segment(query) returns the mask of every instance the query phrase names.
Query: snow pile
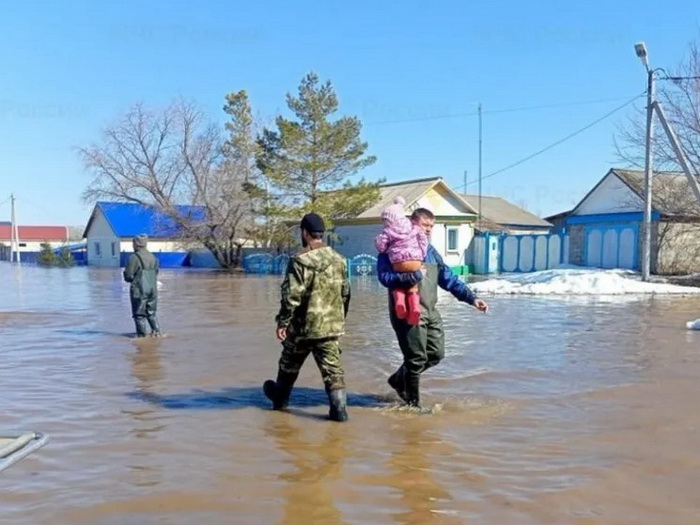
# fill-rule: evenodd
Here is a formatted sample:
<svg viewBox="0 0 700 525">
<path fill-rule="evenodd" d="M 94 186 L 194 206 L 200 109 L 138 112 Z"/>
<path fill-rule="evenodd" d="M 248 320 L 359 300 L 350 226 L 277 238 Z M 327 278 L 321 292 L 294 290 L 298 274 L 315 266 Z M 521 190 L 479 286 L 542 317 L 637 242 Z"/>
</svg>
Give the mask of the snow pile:
<svg viewBox="0 0 700 525">
<path fill-rule="evenodd" d="M 643 282 L 637 273 L 627 270 L 606 270 L 575 268 L 542 271 L 525 274 L 513 274 L 470 284 L 470 288 L 479 294 L 570 295 L 620 295 L 631 294 L 642 295 L 646 294 L 663 295 L 695 295 L 700 294 L 700 288 L 659 283 Z"/>
<path fill-rule="evenodd" d="M 686 323 L 686 328 L 689 330 L 700 330 L 700 319 L 695 319 L 697 320 L 690 321 Z"/>
</svg>

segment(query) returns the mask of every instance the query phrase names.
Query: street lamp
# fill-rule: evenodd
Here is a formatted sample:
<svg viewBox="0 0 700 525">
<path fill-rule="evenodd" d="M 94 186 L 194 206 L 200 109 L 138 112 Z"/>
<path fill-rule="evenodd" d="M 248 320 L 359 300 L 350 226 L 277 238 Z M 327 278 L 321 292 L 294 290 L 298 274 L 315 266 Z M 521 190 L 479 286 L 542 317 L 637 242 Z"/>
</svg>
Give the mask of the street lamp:
<svg viewBox="0 0 700 525">
<path fill-rule="evenodd" d="M 652 205 L 652 170 L 653 158 L 652 154 L 653 128 L 653 117 L 655 90 L 655 71 L 649 68 L 648 54 L 644 43 L 641 42 L 634 45 L 636 55 L 643 64 L 647 72 L 647 114 L 645 146 L 645 174 L 644 211 L 642 269 L 642 279 L 647 282 L 650 278 L 651 260 L 651 227 Z"/>
</svg>

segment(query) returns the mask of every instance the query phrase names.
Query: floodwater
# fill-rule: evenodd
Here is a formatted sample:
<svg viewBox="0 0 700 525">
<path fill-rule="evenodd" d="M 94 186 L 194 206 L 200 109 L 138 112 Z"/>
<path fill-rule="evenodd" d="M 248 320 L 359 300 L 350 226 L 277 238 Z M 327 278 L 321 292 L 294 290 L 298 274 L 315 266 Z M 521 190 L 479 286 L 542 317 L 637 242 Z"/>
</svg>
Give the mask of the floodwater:
<svg viewBox="0 0 700 525">
<path fill-rule="evenodd" d="M 398 410 L 385 380 L 400 361 L 387 321 L 385 292 L 370 280 L 357 280 L 344 344 L 351 419 L 346 425 L 326 422 L 326 398 L 313 360 L 308 361 L 293 395 L 292 413 L 271 412 L 259 385 L 275 373 L 279 347 L 274 338 L 273 318 L 278 306 L 279 277 L 228 276 L 209 272 L 161 271 L 161 322 L 168 338 L 142 341 L 132 340 L 126 289 L 115 270 L 18 268 L 0 264 L 0 334 L 2 342 L 0 428 L 37 430 L 51 435 L 49 445 L 0 474 L 0 522 L 42 524 L 664 524 L 700 524 L 700 408 L 700 333 L 685 332 L 684 321 L 700 317 L 700 301 L 687 298 L 596 301 L 517 297 L 491 298 L 492 312 L 483 316 L 446 296 L 440 299 L 447 335 L 447 358 L 424 377 L 424 397 L 435 413 L 421 416 Z"/>
</svg>

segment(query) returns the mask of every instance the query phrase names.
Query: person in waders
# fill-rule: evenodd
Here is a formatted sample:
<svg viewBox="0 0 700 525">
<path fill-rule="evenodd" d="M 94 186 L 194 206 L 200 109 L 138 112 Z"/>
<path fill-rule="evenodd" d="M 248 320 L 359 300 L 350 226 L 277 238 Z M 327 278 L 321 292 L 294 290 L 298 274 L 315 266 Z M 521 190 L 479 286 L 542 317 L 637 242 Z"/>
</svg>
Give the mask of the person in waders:
<svg viewBox="0 0 700 525">
<path fill-rule="evenodd" d="M 438 287 L 448 291 L 460 301 L 468 303 L 484 313 L 488 311 L 488 304 L 479 298 L 452 272 L 432 245 L 429 245 L 421 270 L 411 273 L 401 273 L 394 270 L 387 254 L 379 254 L 377 262 L 377 272 L 380 283 L 389 289 L 389 312 L 391 324 L 403 355 L 403 363 L 388 379 L 389 384 L 406 404 L 420 409 L 420 375 L 428 369 L 438 364 L 444 358 L 444 336 L 442 319 L 436 308 Z M 397 287 L 410 288 L 417 285 L 419 287 L 421 311 L 419 325 L 410 325 L 406 319 L 399 319 L 396 315 L 391 290 Z M 435 222 L 434 213 L 424 208 L 418 208 L 411 214 L 411 220 L 422 228 L 429 237 Z"/>
<path fill-rule="evenodd" d="M 151 335 L 156 337 L 161 335 L 160 329 L 156 314 L 158 293 L 157 288 L 157 277 L 159 269 L 158 259 L 147 249 L 148 236 L 144 234 L 135 237 L 133 241 L 134 252 L 130 257 L 123 273 L 124 282 L 130 283 L 130 296 L 133 320 L 135 324 L 137 337 L 146 337 L 149 326 Z"/>
<path fill-rule="evenodd" d="M 274 410 L 283 410 L 287 407 L 292 390 L 301 368 L 308 355 L 312 354 L 320 371 L 329 400 L 331 421 L 344 421 L 348 419 L 346 408 L 346 393 L 339 341 L 340 336 L 344 335 L 345 321 L 350 301 L 350 289 L 346 259 L 322 242 L 325 230 L 324 220 L 314 212 L 304 216 L 301 222 L 301 236 L 303 249 L 290 259 L 281 288 L 281 306 L 276 319 L 277 326 L 276 335 L 282 346 L 276 381 L 266 380 L 263 386 L 264 394 L 272 401 Z"/>
</svg>

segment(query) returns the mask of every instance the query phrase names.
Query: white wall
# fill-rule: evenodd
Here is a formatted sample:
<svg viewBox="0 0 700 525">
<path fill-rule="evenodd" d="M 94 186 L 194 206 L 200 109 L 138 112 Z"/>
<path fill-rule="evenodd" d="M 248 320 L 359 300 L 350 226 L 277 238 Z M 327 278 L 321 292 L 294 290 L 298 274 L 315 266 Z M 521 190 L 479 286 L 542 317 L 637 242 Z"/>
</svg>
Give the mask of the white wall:
<svg viewBox="0 0 700 525">
<path fill-rule="evenodd" d="M 339 237 L 338 241 L 334 243 L 334 249 L 344 256 L 350 258 L 361 254 L 378 255 L 374 243 L 374 239 L 381 231 L 381 224 L 377 223 L 375 224 L 351 225 L 338 225 L 335 229 L 335 234 Z"/>
<path fill-rule="evenodd" d="M 580 207 L 576 210 L 575 215 L 586 215 L 616 213 L 635 212 L 643 211 L 643 203 L 641 198 L 635 193 L 621 180 L 616 175 L 609 173 L 595 190 L 581 203 Z"/>
<path fill-rule="evenodd" d="M 46 241 L 26 241 L 20 240 L 19 245 L 20 243 L 19 249 L 20 253 L 23 252 L 37 252 L 41 251 L 42 247 L 41 246 L 44 242 L 48 242 L 51 246 L 52 249 L 59 248 L 68 242 L 64 239 L 52 240 L 50 239 Z M 0 238 L 0 244 L 6 244 L 9 248 L 11 245 L 10 239 L 5 240 Z"/>
<path fill-rule="evenodd" d="M 337 225 L 335 231 L 339 238 L 334 247 L 341 255 L 350 258 L 362 254 L 377 255 L 374 240 L 381 230 L 381 225 L 377 223 L 369 225 Z M 473 237 L 473 229 L 469 224 L 449 225 L 448 228 L 454 227 L 458 229 L 458 240 L 457 249 L 448 253 L 446 249 L 447 245 L 447 229 L 444 223 L 436 223 L 431 234 L 431 243 L 449 266 L 456 266 L 465 264 L 465 251 L 470 244 Z"/>
<path fill-rule="evenodd" d="M 458 266 L 466 264 L 465 255 L 467 249 L 470 245 L 472 240 L 474 231 L 471 225 L 467 224 L 454 224 L 436 223 L 431 234 L 431 243 L 443 258 L 445 263 L 450 266 Z M 457 228 L 457 245 L 455 250 L 448 251 L 448 231 L 453 228 Z"/>
<path fill-rule="evenodd" d="M 187 251 L 180 243 L 170 241 L 148 240 L 147 249 L 153 253 L 164 252 L 177 252 L 179 253 Z M 126 240 L 122 239 L 120 243 L 120 250 L 124 252 L 133 252 L 133 239 Z"/>
<path fill-rule="evenodd" d="M 86 236 L 88 263 L 91 266 L 106 267 L 120 267 L 120 240 L 114 233 L 101 210 L 97 207 L 94 218 L 91 224 Z"/>
</svg>

